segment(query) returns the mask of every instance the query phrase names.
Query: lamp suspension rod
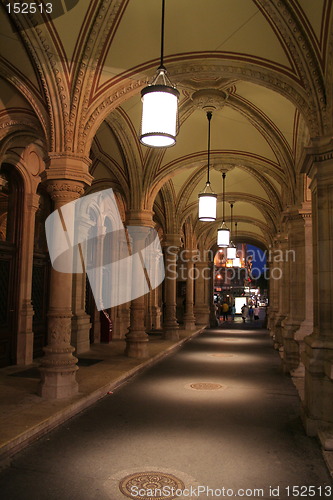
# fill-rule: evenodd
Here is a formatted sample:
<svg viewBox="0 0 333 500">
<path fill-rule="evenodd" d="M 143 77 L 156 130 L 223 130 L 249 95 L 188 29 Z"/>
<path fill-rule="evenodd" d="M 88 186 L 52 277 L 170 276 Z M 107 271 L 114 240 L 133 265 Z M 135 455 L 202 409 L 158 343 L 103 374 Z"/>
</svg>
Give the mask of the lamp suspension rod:
<svg viewBox="0 0 333 500">
<path fill-rule="evenodd" d="M 211 124 L 212 112 L 208 111 L 207 113 L 208 125 L 208 157 L 207 176 L 207 185 L 211 184 L 210 183 L 210 128 Z"/>
<path fill-rule="evenodd" d="M 233 221 L 233 203 L 230 203 L 231 214 L 230 221 L 230 235 L 232 235 Z"/>
<path fill-rule="evenodd" d="M 161 30 L 161 50 L 160 61 L 160 65 L 159 69 L 165 69 L 164 64 L 164 28 L 165 10 L 165 0 L 162 0 L 162 11 Z"/>
<path fill-rule="evenodd" d="M 226 175 L 224 171 L 222 175 L 223 183 L 223 213 L 222 222 L 225 222 L 225 179 Z"/>
</svg>

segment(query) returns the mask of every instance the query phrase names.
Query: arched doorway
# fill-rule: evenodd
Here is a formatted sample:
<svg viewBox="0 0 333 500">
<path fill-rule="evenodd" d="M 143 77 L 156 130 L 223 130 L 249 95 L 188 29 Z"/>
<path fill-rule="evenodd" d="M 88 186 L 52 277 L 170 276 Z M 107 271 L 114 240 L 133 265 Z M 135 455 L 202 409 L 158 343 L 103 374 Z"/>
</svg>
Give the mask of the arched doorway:
<svg viewBox="0 0 333 500">
<path fill-rule="evenodd" d="M 20 260 L 19 258 L 21 234 L 23 195 L 23 183 L 15 167 L 9 164 L 2 164 L 0 171 L 0 366 L 4 366 L 16 363 L 17 323 L 18 299 L 18 280 Z"/>
</svg>

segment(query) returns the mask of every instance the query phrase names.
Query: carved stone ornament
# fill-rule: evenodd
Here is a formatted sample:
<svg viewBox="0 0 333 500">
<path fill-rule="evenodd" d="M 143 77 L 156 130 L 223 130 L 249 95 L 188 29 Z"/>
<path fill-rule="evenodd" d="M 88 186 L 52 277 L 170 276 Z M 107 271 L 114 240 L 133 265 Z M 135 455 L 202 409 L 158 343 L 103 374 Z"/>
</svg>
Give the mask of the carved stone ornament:
<svg viewBox="0 0 333 500">
<path fill-rule="evenodd" d="M 49 317 L 49 332 L 51 341 L 51 345 L 60 345 L 64 344 L 68 345 L 70 343 L 71 329 L 71 317 Z"/>
<path fill-rule="evenodd" d="M 192 99 L 194 107 L 201 109 L 207 112 L 209 111 L 213 112 L 213 111 L 218 109 L 222 109 L 225 104 L 228 97 L 227 93 L 223 91 L 215 89 L 204 89 L 196 91 L 192 95 Z"/>
<path fill-rule="evenodd" d="M 53 182 L 47 184 L 47 190 L 53 200 L 60 199 L 64 199 L 73 200 L 78 198 L 84 194 L 84 189 L 82 185 L 78 184 L 66 183 L 68 182 L 58 183 Z"/>
<path fill-rule="evenodd" d="M 216 171 L 220 172 L 221 174 L 226 173 L 230 171 L 235 168 L 236 165 L 234 164 L 223 163 L 221 164 L 214 164 L 213 167 Z"/>
</svg>

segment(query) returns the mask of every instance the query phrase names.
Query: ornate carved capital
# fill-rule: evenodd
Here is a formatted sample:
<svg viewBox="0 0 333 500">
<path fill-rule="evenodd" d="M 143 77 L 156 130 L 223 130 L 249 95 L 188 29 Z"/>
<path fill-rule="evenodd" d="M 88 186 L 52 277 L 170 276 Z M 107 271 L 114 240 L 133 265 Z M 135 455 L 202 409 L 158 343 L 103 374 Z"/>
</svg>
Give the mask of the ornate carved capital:
<svg viewBox="0 0 333 500">
<path fill-rule="evenodd" d="M 154 212 L 150 210 L 128 210 L 126 214 L 126 225 L 135 226 L 151 227 L 155 227 L 155 223 L 153 220 L 153 214 Z"/>
<path fill-rule="evenodd" d="M 46 187 L 47 191 L 50 195 L 53 201 L 57 202 L 55 201 L 66 203 L 73 200 L 77 199 L 84 194 L 84 189 L 83 185 L 78 183 L 67 181 L 63 181 L 49 181 Z"/>
</svg>

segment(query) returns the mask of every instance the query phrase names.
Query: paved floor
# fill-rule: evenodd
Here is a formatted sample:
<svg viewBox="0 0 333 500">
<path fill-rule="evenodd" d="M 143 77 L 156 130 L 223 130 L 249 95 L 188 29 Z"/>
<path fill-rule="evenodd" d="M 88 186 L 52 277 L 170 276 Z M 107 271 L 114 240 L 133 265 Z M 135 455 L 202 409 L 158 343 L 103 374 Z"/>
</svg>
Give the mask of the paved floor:
<svg viewBox="0 0 333 500">
<path fill-rule="evenodd" d="M 206 331 L 186 344 L 179 350 L 126 383 L 112 393 L 13 457 L 11 465 L 0 472 L 0 498 L 14 500 L 123 500 L 127 498 L 153 499 L 162 498 L 216 498 L 289 499 L 298 496 L 305 498 L 332 498 L 332 484 L 317 441 L 305 435 L 300 418 L 300 404 L 297 392 L 290 378 L 282 374 L 279 358 L 266 331 L 253 325 L 246 326 L 225 324 L 219 329 Z M 300 491 L 292 487 L 304 487 Z"/>
<path fill-rule="evenodd" d="M 101 398 L 139 372 L 162 358 L 177 348 L 193 336 L 197 335 L 202 329 L 192 330 L 185 330 L 179 329 L 179 340 L 164 340 L 158 332 L 149 335 L 149 359 L 135 359 L 124 356 L 125 340 L 115 340 L 108 344 L 92 344 L 90 351 L 79 356 L 79 368 L 77 375 L 79 390 L 77 394 L 69 398 L 48 401 L 37 395 L 40 376 L 38 368 L 39 361 L 35 360 L 34 364 L 27 366 L 9 366 L 0 370 L 0 467 L 9 457 L 44 433 L 55 427 Z"/>
</svg>

